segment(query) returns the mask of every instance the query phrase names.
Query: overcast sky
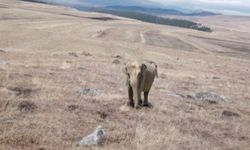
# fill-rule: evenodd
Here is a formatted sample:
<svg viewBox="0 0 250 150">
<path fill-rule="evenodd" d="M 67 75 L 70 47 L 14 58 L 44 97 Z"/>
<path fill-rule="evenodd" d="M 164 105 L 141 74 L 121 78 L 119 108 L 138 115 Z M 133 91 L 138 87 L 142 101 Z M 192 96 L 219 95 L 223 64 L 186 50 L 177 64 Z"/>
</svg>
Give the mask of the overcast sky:
<svg viewBox="0 0 250 150">
<path fill-rule="evenodd" d="M 80 4 L 87 5 L 101 6 L 106 5 L 135 5 L 144 6 L 151 7 L 149 6 L 156 7 L 177 8 L 180 8 L 194 10 L 201 10 L 199 9 L 223 13 L 225 14 L 236 15 L 250 15 L 250 0 L 41 0 L 44 1 L 55 2 L 60 3 L 73 4 L 71 3 L 82 5 Z"/>
<path fill-rule="evenodd" d="M 202 9 L 215 11 L 224 13 L 229 14 L 246 14 L 250 15 L 250 0 L 145 0 L 147 1 L 155 2 L 165 6 L 172 5 L 187 8 L 198 9 Z"/>
</svg>

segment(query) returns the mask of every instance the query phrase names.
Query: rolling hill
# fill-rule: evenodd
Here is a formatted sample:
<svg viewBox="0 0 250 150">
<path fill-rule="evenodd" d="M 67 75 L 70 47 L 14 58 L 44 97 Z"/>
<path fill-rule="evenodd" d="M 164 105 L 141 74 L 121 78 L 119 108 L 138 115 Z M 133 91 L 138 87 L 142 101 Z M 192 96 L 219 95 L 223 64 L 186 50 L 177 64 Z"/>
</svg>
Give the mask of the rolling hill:
<svg viewBox="0 0 250 150">
<path fill-rule="evenodd" d="M 198 17 L 190 17 L 197 21 L 213 27 L 213 32 L 203 32 L 172 26 L 148 23 L 136 20 L 103 13 L 79 11 L 75 9 L 67 7 L 11 0 L 0 0 L 0 149 L 7 150 L 25 149 L 54 150 L 87 150 L 100 149 L 104 150 L 117 149 L 121 150 L 164 149 L 176 150 L 211 149 L 221 149 L 242 150 L 250 148 L 250 91 L 250 21 L 249 17 L 218 16 Z M 159 76 L 155 81 L 149 95 L 149 101 L 153 107 L 136 110 L 126 106 L 128 99 L 126 83 L 126 76 L 121 70 L 127 62 L 146 59 L 157 63 Z M 78 146 L 79 141 L 94 130 L 98 125 L 102 125 L 106 130 L 106 138 L 100 147 L 82 147 Z"/>
</svg>

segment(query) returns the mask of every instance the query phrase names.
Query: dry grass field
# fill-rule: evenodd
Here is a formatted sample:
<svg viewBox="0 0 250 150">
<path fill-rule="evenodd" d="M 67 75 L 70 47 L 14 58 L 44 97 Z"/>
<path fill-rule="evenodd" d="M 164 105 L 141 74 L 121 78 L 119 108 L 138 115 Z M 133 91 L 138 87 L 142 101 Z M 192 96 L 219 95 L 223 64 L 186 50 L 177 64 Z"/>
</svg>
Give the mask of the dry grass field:
<svg viewBox="0 0 250 150">
<path fill-rule="evenodd" d="M 186 29 L 145 23 L 138 21 L 104 14 L 81 12 L 69 8 L 9 0 L 0 0 L 0 149 L 4 150 L 27 149 L 53 150 L 74 149 L 99 149 L 108 150 L 112 149 L 161 150 L 248 150 L 250 145 L 250 18 L 246 17 L 214 16 L 195 19 L 212 27 L 215 32 L 209 33 Z M 154 107 L 137 110 L 126 108 L 127 94 L 125 83 L 125 77 L 121 70 L 125 62 L 135 59 L 147 59 L 157 62 L 159 70 L 159 77 L 155 82 L 148 98 Z M 100 124 L 106 129 L 107 136 L 102 146 L 96 147 L 82 147 L 76 146 L 81 138 L 93 131 Z M 191 95 L 197 92 L 212 92 L 225 97 L 224 101 L 213 103 L 193 99 Z M 84 88 L 91 89 L 92 93 L 83 93 Z"/>
</svg>

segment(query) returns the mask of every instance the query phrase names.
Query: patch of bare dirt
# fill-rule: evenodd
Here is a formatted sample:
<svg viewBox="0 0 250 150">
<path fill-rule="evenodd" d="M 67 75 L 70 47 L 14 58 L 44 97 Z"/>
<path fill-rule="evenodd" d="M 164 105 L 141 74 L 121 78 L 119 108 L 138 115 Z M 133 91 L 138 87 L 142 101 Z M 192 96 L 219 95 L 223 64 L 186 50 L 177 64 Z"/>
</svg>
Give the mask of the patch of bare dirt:
<svg viewBox="0 0 250 150">
<path fill-rule="evenodd" d="M 37 107 L 34 102 L 28 101 L 23 101 L 19 103 L 18 106 L 17 105 L 19 111 L 25 113 L 31 113 L 35 111 L 36 108 L 37 110 Z"/>
<path fill-rule="evenodd" d="M 80 108 L 79 107 L 78 105 L 69 105 L 68 107 L 67 105 L 67 110 L 71 112 L 75 111 Z"/>
<path fill-rule="evenodd" d="M 22 96 L 27 97 L 31 95 L 32 93 L 33 91 L 34 93 L 34 90 L 30 88 L 20 87 L 8 87 L 7 89 L 14 93 L 15 96 Z"/>
<path fill-rule="evenodd" d="M 0 53 L 6 53 L 6 51 L 5 51 L 1 49 L 0 48 Z"/>
</svg>

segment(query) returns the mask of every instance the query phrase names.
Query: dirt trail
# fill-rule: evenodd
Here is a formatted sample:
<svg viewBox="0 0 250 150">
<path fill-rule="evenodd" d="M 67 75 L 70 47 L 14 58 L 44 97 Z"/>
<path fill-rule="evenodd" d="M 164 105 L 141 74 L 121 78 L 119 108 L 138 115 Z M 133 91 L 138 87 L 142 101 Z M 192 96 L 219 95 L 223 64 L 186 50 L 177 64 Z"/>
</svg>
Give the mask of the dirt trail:
<svg viewBox="0 0 250 150">
<path fill-rule="evenodd" d="M 144 33 L 142 32 L 140 32 L 141 41 L 144 45 L 146 42 L 146 38 L 145 40 Z"/>
</svg>

